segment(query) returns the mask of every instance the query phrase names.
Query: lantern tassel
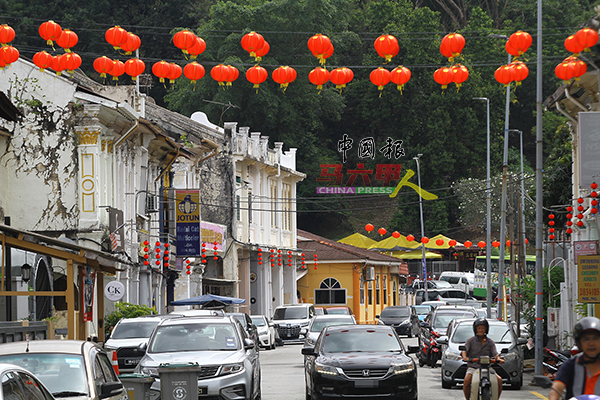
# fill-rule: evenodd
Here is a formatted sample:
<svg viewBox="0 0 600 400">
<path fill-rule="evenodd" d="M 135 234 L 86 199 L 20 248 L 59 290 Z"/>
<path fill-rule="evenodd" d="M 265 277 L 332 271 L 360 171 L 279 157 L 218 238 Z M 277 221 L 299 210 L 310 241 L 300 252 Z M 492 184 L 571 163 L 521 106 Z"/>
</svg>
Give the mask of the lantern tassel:
<svg viewBox="0 0 600 400">
<path fill-rule="evenodd" d="M 385 57 L 385 61 L 386 59 L 385 63 L 389 63 L 391 60 L 392 59 L 392 55 L 391 54 L 387 54 Z"/>
<path fill-rule="evenodd" d="M 67 53 L 71 53 L 71 50 L 67 48 L 63 50 Z"/>
<path fill-rule="evenodd" d="M 401 95 L 403 94 L 403 90 L 404 84 L 400 85 L 397 85 L 397 89 L 400 91 Z"/>
</svg>

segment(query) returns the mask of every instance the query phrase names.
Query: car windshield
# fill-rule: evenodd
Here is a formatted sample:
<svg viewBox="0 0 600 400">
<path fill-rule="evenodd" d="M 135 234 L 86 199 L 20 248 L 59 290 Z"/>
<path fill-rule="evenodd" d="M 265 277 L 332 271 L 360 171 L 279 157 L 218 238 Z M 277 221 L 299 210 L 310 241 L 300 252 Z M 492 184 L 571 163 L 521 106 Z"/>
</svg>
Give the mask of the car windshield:
<svg viewBox="0 0 600 400">
<path fill-rule="evenodd" d="M 251 316 L 251 317 L 253 324 L 257 326 L 257 327 L 261 327 L 266 325 L 266 321 L 264 317 L 259 317 Z"/>
<path fill-rule="evenodd" d="M 344 308 L 328 308 L 327 310 L 327 314 L 342 314 L 347 315 L 349 314 L 348 309 Z"/>
<path fill-rule="evenodd" d="M 381 317 L 388 318 L 393 318 L 408 317 L 410 314 L 410 309 L 408 308 L 391 308 L 389 307 L 384 309 L 381 313 Z"/>
<path fill-rule="evenodd" d="M 282 308 L 276 309 L 274 315 L 273 319 L 276 320 L 301 319 L 307 319 L 307 308 L 303 307 L 290 307 L 288 308 Z"/>
<path fill-rule="evenodd" d="M 460 277 L 447 276 L 444 276 L 440 277 L 441 282 L 442 281 L 445 281 L 451 284 L 458 284 L 460 279 Z"/>
<path fill-rule="evenodd" d="M 391 331 L 387 331 L 372 329 L 366 329 L 361 331 L 345 330 L 328 333 L 323 339 L 323 353 L 352 352 L 393 352 L 402 351 L 403 349 L 401 344 Z"/>
<path fill-rule="evenodd" d="M 63 392 L 73 392 L 80 396 L 90 396 L 86 379 L 83 358 L 81 355 L 45 353 L 40 354 L 32 353 L 26 353 L 24 354 L 0 355 L 0 362 L 15 364 L 27 369 L 37 376 L 53 395 Z"/>
<path fill-rule="evenodd" d="M 115 327 L 110 337 L 112 339 L 146 338 L 149 338 L 152 332 L 157 325 L 159 321 L 139 321 L 126 322 L 124 321 Z"/>
<path fill-rule="evenodd" d="M 431 307 L 429 306 L 424 306 L 418 305 L 413 307 L 415 308 L 417 314 L 420 315 L 426 315 L 431 311 Z M 385 312 L 385 308 L 384 311 L 381 313 Z"/>
<path fill-rule="evenodd" d="M 496 343 L 511 344 L 513 338 L 508 327 L 504 325 L 491 325 L 489 330 L 488 337 L 492 339 Z M 462 323 L 457 326 L 453 333 L 451 341 L 455 343 L 465 343 L 469 337 L 474 336 L 473 327 L 471 322 L 467 323 Z"/>
<path fill-rule="evenodd" d="M 314 320 L 314 321 L 311 326 L 310 331 L 313 332 L 320 332 L 324 327 L 338 325 L 344 325 L 353 324 L 353 320 L 346 318 L 342 318 L 344 319 L 336 319 L 318 320 Z"/>
<path fill-rule="evenodd" d="M 448 282 L 441 280 L 443 281 L 435 281 L 435 284 L 437 288 L 452 288 L 453 286 Z"/>
<path fill-rule="evenodd" d="M 475 317 L 474 312 L 465 311 L 463 312 L 439 313 L 434 316 L 433 323 L 433 327 L 438 329 L 443 328 L 447 328 L 448 324 L 453 320 L 459 318 L 471 318 Z"/>
<path fill-rule="evenodd" d="M 205 323 L 194 323 L 175 325 L 166 325 L 157 327 L 155 335 L 154 335 L 148 348 L 148 353 L 184 352 L 185 351 L 234 351 L 239 349 L 239 342 L 233 324 L 204 322 Z"/>
</svg>

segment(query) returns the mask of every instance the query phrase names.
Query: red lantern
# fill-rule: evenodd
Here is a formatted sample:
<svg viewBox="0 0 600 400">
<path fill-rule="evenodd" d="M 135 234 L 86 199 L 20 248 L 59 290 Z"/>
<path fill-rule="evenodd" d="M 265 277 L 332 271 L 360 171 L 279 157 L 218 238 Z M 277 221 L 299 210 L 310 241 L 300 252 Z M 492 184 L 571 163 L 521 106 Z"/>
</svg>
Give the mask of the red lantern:
<svg viewBox="0 0 600 400">
<path fill-rule="evenodd" d="M 122 44 L 121 48 L 125 51 L 125 55 L 130 55 L 134 52 L 140 47 L 141 43 L 141 39 L 136 35 L 130 32 L 128 32 L 126 42 Z"/>
<path fill-rule="evenodd" d="M 424 244 L 430 243 L 429 242 L 429 238 L 425 237 L 422 237 L 421 239 L 421 243 Z"/>
<path fill-rule="evenodd" d="M 51 68 L 53 70 L 58 74 L 56 75 L 61 75 L 61 73 L 64 69 L 64 67 L 60 61 L 61 61 L 61 58 L 65 55 L 56 55 L 58 56 L 53 56 Z"/>
<path fill-rule="evenodd" d="M 478 246 L 481 250 L 482 249 L 486 247 L 486 242 L 484 241 L 480 241 L 478 242 Z"/>
<path fill-rule="evenodd" d="M 550 219 L 554 219 L 555 217 L 555 215 L 553 214 L 549 214 L 548 217 Z"/>
<path fill-rule="evenodd" d="M 354 78 L 354 74 L 351 69 L 345 67 L 341 67 L 334 70 L 330 72 L 330 81 L 336 85 L 336 89 L 340 89 L 340 93 L 343 88 L 347 86 L 345 85 L 350 82 Z"/>
<path fill-rule="evenodd" d="M 128 60 L 125 62 L 125 73 L 132 77 L 132 80 L 136 80 L 138 76 L 142 74 L 145 70 L 145 63 L 141 60 L 137 58 L 133 58 Z"/>
<path fill-rule="evenodd" d="M 563 61 L 555 67 L 555 73 L 558 78 L 562 80 L 564 84 L 567 84 L 575 75 L 575 69 L 573 65 L 569 62 L 567 62 Z"/>
<path fill-rule="evenodd" d="M 33 56 L 33 60 L 34 64 L 40 68 L 40 70 L 44 70 L 52 65 L 52 55 L 51 55 L 45 51 L 40 51 Z"/>
<path fill-rule="evenodd" d="M 241 40 L 241 45 L 243 49 L 249 52 L 250 57 L 256 57 L 256 52 L 263 47 L 265 41 L 262 35 L 256 32 L 252 31 L 243 36 Z"/>
<path fill-rule="evenodd" d="M 268 73 L 266 69 L 258 65 L 257 65 L 248 69 L 246 73 L 246 77 L 249 82 L 253 83 L 253 88 L 258 89 L 260 84 L 264 82 L 268 77 Z"/>
<path fill-rule="evenodd" d="M 232 86 L 232 82 L 236 80 L 239 76 L 239 70 L 235 67 L 231 65 L 227 65 L 226 67 L 229 71 L 229 73 L 226 80 L 226 86 Z"/>
<path fill-rule="evenodd" d="M 200 64 L 194 61 L 190 63 L 185 66 L 183 71 L 185 76 L 189 79 L 190 79 L 192 84 L 195 84 L 197 80 L 201 79 L 205 74 L 205 68 Z"/>
<path fill-rule="evenodd" d="M 124 74 L 125 72 L 125 66 L 123 62 L 119 60 L 113 60 L 113 66 L 110 72 L 109 73 L 113 78 L 112 80 L 118 81 L 118 77 Z"/>
<path fill-rule="evenodd" d="M 163 60 L 158 62 L 157 62 L 153 65 L 152 70 L 153 74 L 158 77 L 160 82 L 163 83 L 165 82 L 165 78 L 169 77 L 171 67 L 169 63 Z"/>
<path fill-rule="evenodd" d="M 390 78 L 391 82 L 397 85 L 397 89 L 402 93 L 404 85 L 410 80 L 411 76 L 411 71 L 407 68 L 403 66 L 398 66 L 392 70 L 390 74 Z"/>
<path fill-rule="evenodd" d="M 206 45 L 205 41 L 201 38 L 196 36 L 196 40 L 194 44 L 190 47 L 187 50 L 190 55 L 191 60 L 192 59 L 196 59 L 197 56 L 205 51 L 206 47 Z"/>
<path fill-rule="evenodd" d="M 577 59 L 575 59 L 570 62 L 572 65 L 574 69 L 574 77 L 576 81 L 580 80 L 580 77 L 584 75 L 587 71 L 587 65 L 583 60 Z"/>
<path fill-rule="evenodd" d="M 442 42 L 440 45 L 440 53 L 445 57 L 449 58 L 450 62 L 454 61 L 453 60 L 452 52 L 450 50 L 446 41 L 442 41 Z"/>
<path fill-rule="evenodd" d="M 565 39 L 564 45 L 566 50 L 572 53 L 576 56 L 578 56 L 580 52 L 584 50 L 584 46 L 580 44 L 579 43 L 576 38 L 575 35 L 571 35 Z"/>
<path fill-rule="evenodd" d="M 441 86 L 442 90 L 446 89 L 448 84 L 452 82 L 453 82 L 453 75 L 454 75 L 451 68 L 449 67 L 442 67 L 435 71 L 433 76 L 435 81 L 439 84 L 443 86 Z"/>
<path fill-rule="evenodd" d="M 392 234 L 393 237 L 397 239 L 400 238 L 400 233 L 396 231 L 395 230 Z"/>
<path fill-rule="evenodd" d="M 179 65 L 174 63 L 170 63 L 170 67 L 171 66 L 169 75 L 166 77 L 169 79 L 169 83 L 175 83 L 175 80 L 179 78 L 182 74 L 182 69 Z"/>
<path fill-rule="evenodd" d="M 565 209 L 567 209 L 567 211 L 572 212 L 573 211 L 573 207 L 571 206 L 569 206 Z"/>
<path fill-rule="evenodd" d="M 112 45 L 115 50 L 119 50 L 123 44 L 127 43 L 128 35 L 127 31 L 119 26 L 115 26 L 107 30 L 105 34 L 105 38 L 108 43 Z"/>
<path fill-rule="evenodd" d="M 101 78 L 106 78 L 106 74 L 110 72 L 113 66 L 113 60 L 105 56 L 100 57 L 96 58 L 93 64 L 94 69 L 99 73 Z"/>
<path fill-rule="evenodd" d="M 528 76 L 529 72 L 529 71 L 528 67 L 524 63 L 520 61 L 517 61 L 512 63 L 513 65 L 512 70 L 514 74 L 514 81 L 516 82 L 515 86 L 516 86 L 520 85 L 523 80 Z"/>
<path fill-rule="evenodd" d="M 386 234 L 387 232 L 388 231 L 384 228 L 382 227 L 378 229 L 378 233 L 382 236 Z"/>
<path fill-rule="evenodd" d="M 580 198 L 577 199 L 577 201 L 580 205 L 581 204 L 584 202 L 584 199 L 580 197 Z"/>
<path fill-rule="evenodd" d="M 442 246 L 444 244 L 444 240 L 440 238 L 436 240 L 436 244 L 439 246 Z"/>
<path fill-rule="evenodd" d="M 314 56 L 316 56 L 322 66 L 325 62 L 325 58 L 331 56 L 332 52 L 331 48 L 333 47 L 331 41 L 327 36 L 320 34 L 316 34 L 309 39 L 307 44 L 309 49 Z"/>
<path fill-rule="evenodd" d="M 377 86 L 381 96 L 382 91 L 385 85 L 387 85 L 391 80 L 391 72 L 384 68 L 380 67 L 370 72 L 370 82 Z"/>
<path fill-rule="evenodd" d="M 467 248 L 471 248 L 472 246 L 472 242 L 468 240 L 464 242 L 464 246 Z"/>
<path fill-rule="evenodd" d="M 495 240 L 495 241 L 492 242 L 492 246 L 496 248 L 498 248 L 500 246 L 500 242 Z"/>
<path fill-rule="evenodd" d="M 374 230 L 374 226 L 371 224 L 369 223 L 365 225 L 365 230 L 370 233 L 370 232 Z"/>
<path fill-rule="evenodd" d="M 590 28 L 582 28 L 575 34 L 575 38 L 580 45 L 584 47 L 584 51 L 589 52 L 591 47 L 595 45 L 599 39 L 599 35 L 597 31 Z"/>
<path fill-rule="evenodd" d="M 53 41 L 58 40 L 62 33 L 62 29 L 60 25 L 51 20 L 41 24 L 38 31 L 41 37 L 46 40 L 48 45 L 53 46 Z"/>
<path fill-rule="evenodd" d="M 555 235 L 551 234 L 550 236 L 549 234 L 549 240 L 554 240 L 555 239 Z"/>
<path fill-rule="evenodd" d="M 518 52 L 517 56 L 521 55 L 526 52 L 532 43 L 532 38 L 530 34 L 526 32 L 522 31 L 517 31 L 510 36 L 507 43 L 514 49 Z"/>
<path fill-rule="evenodd" d="M 504 65 L 498 68 L 495 72 L 495 79 L 500 83 L 506 86 L 509 86 L 511 82 L 515 80 L 515 73 L 513 67 L 513 63 L 508 65 Z"/>
<path fill-rule="evenodd" d="M 219 64 L 211 69 L 211 76 L 214 80 L 218 82 L 219 86 L 224 86 L 228 76 L 230 72 L 229 68 L 223 64 Z"/>
<path fill-rule="evenodd" d="M 0 47 L 0 60 L 1 60 L 6 64 L 4 65 L 9 65 L 18 60 L 19 56 L 19 52 L 15 47 L 8 45 L 10 46 L 6 46 Z"/>
<path fill-rule="evenodd" d="M 583 221 L 577 221 L 577 223 L 576 223 L 578 227 L 582 227 L 584 225 Z"/>
<path fill-rule="evenodd" d="M 386 34 L 388 35 L 382 35 L 375 40 L 374 46 L 379 56 L 385 58 L 386 63 L 391 61 L 392 57 L 396 56 L 399 51 L 399 47 L 397 39 L 392 35 Z"/>
<path fill-rule="evenodd" d="M 261 61 L 264 56 L 269 53 L 270 47 L 269 43 L 265 40 L 263 45 L 256 53 L 255 61 Z"/>
<path fill-rule="evenodd" d="M 448 241 L 448 243 L 450 247 L 452 247 L 456 246 L 457 242 L 456 240 L 452 239 Z"/>
<path fill-rule="evenodd" d="M 415 240 L 415 239 L 414 235 L 410 234 L 406 237 L 409 242 L 411 242 Z"/>
<path fill-rule="evenodd" d="M 13 28 L 6 24 L 2 24 L 1 26 L 0 24 L 0 44 L 5 44 L 11 42 L 15 37 L 15 32 Z"/>
<path fill-rule="evenodd" d="M 60 62 L 62 67 L 63 66 L 64 66 L 63 70 L 67 70 L 68 72 L 73 73 L 74 70 L 80 67 L 82 63 L 82 59 L 81 58 L 78 54 L 74 53 L 67 53 L 62 56 Z"/>
<path fill-rule="evenodd" d="M 509 248 L 511 245 L 511 243 L 509 239 L 506 243 L 506 244 Z"/>
<path fill-rule="evenodd" d="M 188 30 L 183 30 L 176 33 L 173 37 L 173 42 L 176 47 L 182 50 L 183 54 L 188 54 L 188 49 L 193 46 L 196 42 L 196 35 L 192 32 Z"/>
<path fill-rule="evenodd" d="M 285 91 L 289 84 L 295 80 L 297 76 L 296 70 L 288 66 L 281 66 L 274 70 L 272 74 L 272 78 L 276 83 L 280 84 L 280 88 L 281 88 Z"/>
<path fill-rule="evenodd" d="M 464 66 L 460 64 L 456 64 L 451 68 L 452 72 L 452 81 L 456 84 L 457 88 L 457 92 L 460 88 L 460 87 L 464 81 L 468 78 L 469 74 L 469 73 L 468 69 Z"/>
<path fill-rule="evenodd" d="M 598 184 L 594 182 L 592 182 L 591 186 L 590 184 L 591 189 L 595 189 L 594 190 L 598 188 Z"/>
<path fill-rule="evenodd" d="M 465 41 L 464 37 L 460 34 L 456 33 L 450 33 L 445 36 L 442 40 L 442 45 L 448 51 L 452 53 L 452 58 L 456 57 L 460 55 L 465 45 Z"/>
<path fill-rule="evenodd" d="M 569 227 L 566 231 L 567 234 L 571 234 L 572 233 L 572 229 L 570 228 Z"/>
<path fill-rule="evenodd" d="M 505 44 L 505 48 L 506 52 L 514 57 L 518 57 L 519 55 L 519 51 L 513 47 L 511 45 L 509 41 L 508 40 Z"/>
<path fill-rule="evenodd" d="M 322 89 L 324 84 L 328 82 L 330 73 L 326 69 L 321 67 L 317 67 L 310 72 L 308 77 L 310 82 L 314 85 L 316 85 L 319 92 L 319 94 Z"/>
<path fill-rule="evenodd" d="M 75 46 L 78 42 L 78 37 L 76 33 L 68 29 L 64 29 L 56 42 L 56 43 L 65 50 L 65 52 L 69 53 L 71 48 Z"/>
</svg>

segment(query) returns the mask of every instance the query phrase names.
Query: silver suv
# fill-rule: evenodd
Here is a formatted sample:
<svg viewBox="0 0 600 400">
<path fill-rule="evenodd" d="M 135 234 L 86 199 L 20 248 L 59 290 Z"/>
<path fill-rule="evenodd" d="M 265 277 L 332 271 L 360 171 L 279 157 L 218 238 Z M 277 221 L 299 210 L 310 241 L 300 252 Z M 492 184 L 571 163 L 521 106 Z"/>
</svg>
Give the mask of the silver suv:
<svg viewBox="0 0 600 400">
<path fill-rule="evenodd" d="M 301 303 L 303 304 L 287 305 L 281 305 L 274 310 L 273 322 L 277 328 L 279 336 L 282 340 L 299 340 L 301 328 L 307 327 L 312 318 L 315 317 L 316 313 L 313 304 L 307 303 Z"/>
<path fill-rule="evenodd" d="M 190 363 L 199 363 L 198 382 L 198 392 L 210 398 L 219 398 L 252 400 L 261 398 L 259 355 L 254 343 L 247 335 L 239 322 L 228 316 L 206 316 L 204 317 L 188 317 L 165 319 L 158 324 L 148 342 L 145 355 L 136 368 L 135 372 L 153 376 L 156 380 L 152 385 L 150 398 L 155 398 L 160 390 L 160 382 L 158 368 L 161 364 L 176 365 Z"/>
</svg>

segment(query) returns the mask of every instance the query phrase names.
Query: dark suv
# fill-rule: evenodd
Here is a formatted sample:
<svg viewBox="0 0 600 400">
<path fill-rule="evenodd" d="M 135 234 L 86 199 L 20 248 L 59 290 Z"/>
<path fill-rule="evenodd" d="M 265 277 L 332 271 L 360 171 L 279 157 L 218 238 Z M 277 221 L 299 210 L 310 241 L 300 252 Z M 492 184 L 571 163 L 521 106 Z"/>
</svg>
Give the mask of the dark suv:
<svg viewBox="0 0 600 400">
<path fill-rule="evenodd" d="M 406 335 L 410 338 L 414 336 L 418 335 L 420 328 L 418 316 L 414 307 L 410 306 L 388 306 L 382 310 L 381 315 L 376 315 L 379 324 L 392 326 L 396 331 L 398 335 Z"/>
</svg>

